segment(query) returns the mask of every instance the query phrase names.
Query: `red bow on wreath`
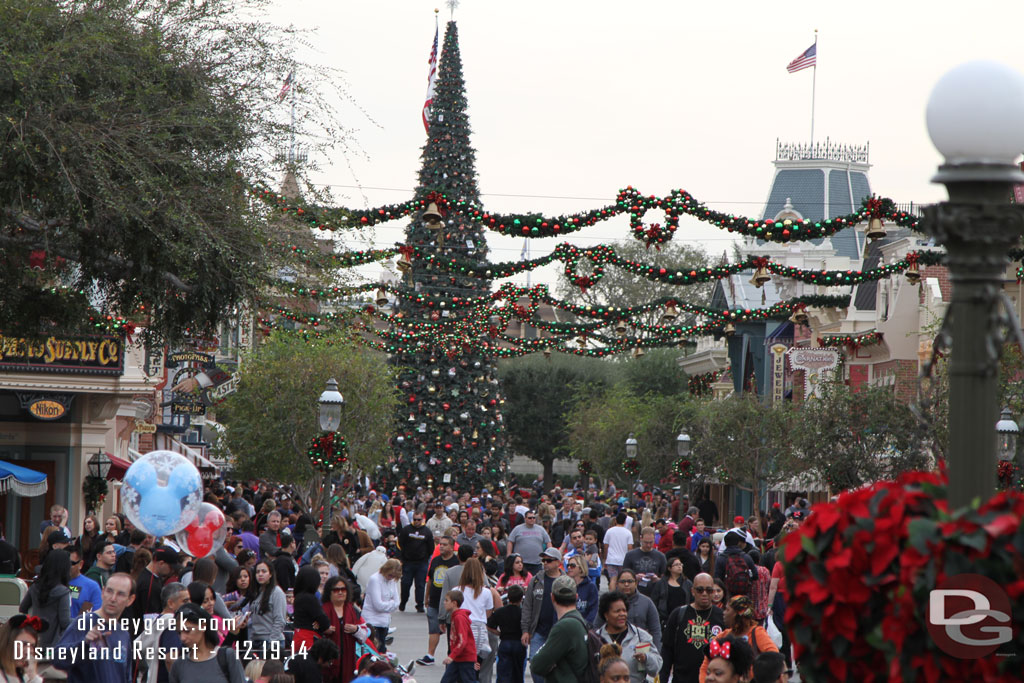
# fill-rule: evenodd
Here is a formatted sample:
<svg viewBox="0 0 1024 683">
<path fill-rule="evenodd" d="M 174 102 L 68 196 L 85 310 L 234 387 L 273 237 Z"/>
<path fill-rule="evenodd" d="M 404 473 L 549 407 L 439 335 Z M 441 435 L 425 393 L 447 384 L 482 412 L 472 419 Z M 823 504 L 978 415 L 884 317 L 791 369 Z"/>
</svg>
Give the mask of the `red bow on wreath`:
<svg viewBox="0 0 1024 683">
<path fill-rule="evenodd" d="M 731 643 L 727 642 L 721 643 L 717 640 L 712 640 L 710 643 L 710 653 L 712 658 L 717 657 L 721 657 L 728 660 L 730 656 L 731 647 Z"/>
</svg>

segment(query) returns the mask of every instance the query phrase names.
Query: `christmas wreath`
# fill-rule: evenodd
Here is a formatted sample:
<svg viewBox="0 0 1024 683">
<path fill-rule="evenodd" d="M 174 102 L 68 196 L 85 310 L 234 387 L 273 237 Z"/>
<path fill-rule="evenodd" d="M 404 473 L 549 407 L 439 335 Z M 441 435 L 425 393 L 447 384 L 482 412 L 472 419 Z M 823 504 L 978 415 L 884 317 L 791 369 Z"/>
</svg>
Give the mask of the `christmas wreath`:
<svg viewBox="0 0 1024 683">
<path fill-rule="evenodd" d="M 690 478 L 692 475 L 692 463 L 690 460 L 683 458 L 679 458 L 673 462 L 672 469 L 674 474 L 683 478 Z"/>
<path fill-rule="evenodd" d="M 323 472 L 330 472 L 344 465 L 348 459 L 347 441 L 335 432 L 329 432 L 313 438 L 310 444 L 307 454 L 313 467 Z"/>
<path fill-rule="evenodd" d="M 997 475 L 1000 486 L 1005 489 L 1009 489 L 1014 485 L 1018 469 L 1017 465 L 1011 460 L 1003 460 L 998 463 Z"/>
<path fill-rule="evenodd" d="M 83 480 L 82 490 L 87 510 L 91 513 L 97 511 L 102 505 L 109 490 L 106 479 L 90 475 Z"/>
<path fill-rule="evenodd" d="M 977 508 L 953 515 L 949 511 L 946 474 L 911 472 L 894 481 L 882 482 L 841 494 L 836 502 L 816 505 L 804 525 L 781 540 L 778 556 L 785 568 L 788 590 L 785 620 L 803 676 L 812 681 L 862 681 L 913 680 L 931 682 L 951 680 L 1019 681 L 1024 647 L 1024 610 L 1009 608 L 1024 601 L 1024 566 L 1020 561 L 1024 543 L 1024 495 L 1017 491 L 1001 492 Z M 969 659 L 947 653 L 956 646 L 944 630 L 931 624 L 926 613 L 933 589 L 957 587 L 951 583 L 966 580 L 965 574 L 995 583 L 991 609 L 998 610 L 1003 599 L 1010 622 L 998 624 L 1013 628 L 1012 640 Z"/>
<path fill-rule="evenodd" d="M 592 463 L 588 460 L 584 459 L 579 462 L 578 466 L 578 470 L 581 475 L 585 476 L 589 476 L 593 471 L 593 467 Z"/>
<path fill-rule="evenodd" d="M 624 473 L 631 477 L 635 477 L 640 471 L 640 465 L 635 459 L 624 459 L 621 464 L 621 468 Z"/>
</svg>

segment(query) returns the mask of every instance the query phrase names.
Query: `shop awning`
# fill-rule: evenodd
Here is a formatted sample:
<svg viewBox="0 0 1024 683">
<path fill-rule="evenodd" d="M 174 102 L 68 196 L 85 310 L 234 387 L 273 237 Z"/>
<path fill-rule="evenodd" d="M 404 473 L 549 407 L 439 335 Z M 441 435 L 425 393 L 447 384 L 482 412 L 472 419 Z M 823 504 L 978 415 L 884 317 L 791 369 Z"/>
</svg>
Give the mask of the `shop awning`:
<svg viewBox="0 0 1024 683">
<path fill-rule="evenodd" d="M 31 469 L 0 460 L 0 494 L 11 492 L 22 496 L 31 497 L 44 494 L 48 488 L 46 475 Z"/>
<path fill-rule="evenodd" d="M 112 481 L 121 481 L 129 468 L 131 467 L 132 463 L 111 454 L 107 453 L 107 457 L 111 460 L 111 465 L 106 478 Z"/>
</svg>

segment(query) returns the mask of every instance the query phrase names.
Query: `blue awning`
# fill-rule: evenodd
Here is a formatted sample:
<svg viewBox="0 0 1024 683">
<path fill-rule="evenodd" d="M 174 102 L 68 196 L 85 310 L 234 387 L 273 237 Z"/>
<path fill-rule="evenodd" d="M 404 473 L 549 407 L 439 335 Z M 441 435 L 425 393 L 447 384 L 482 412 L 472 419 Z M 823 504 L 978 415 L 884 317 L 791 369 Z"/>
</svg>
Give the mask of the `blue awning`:
<svg viewBox="0 0 1024 683">
<path fill-rule="evenodd" d="M 47 475 L 6 461 L 0 460 L 0 494 L 11 492 L 23 496 L 36 496 L 44 494 L 47 490 Z"/>
</svg>

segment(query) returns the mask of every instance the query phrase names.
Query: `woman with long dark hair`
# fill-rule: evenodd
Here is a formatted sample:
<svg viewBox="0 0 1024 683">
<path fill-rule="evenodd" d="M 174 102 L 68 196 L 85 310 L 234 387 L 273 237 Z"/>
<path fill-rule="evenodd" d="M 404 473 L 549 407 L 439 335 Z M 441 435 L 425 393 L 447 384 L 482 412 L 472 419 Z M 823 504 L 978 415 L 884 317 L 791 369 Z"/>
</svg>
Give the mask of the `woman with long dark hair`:
<svg viewBox="0 0 1024 683">
<path fill-rule="evenodd" d="M 268 657 L 272 651 L 273 644 L 278 643 L 282 651 L 284 647 L 284 630 L 286 618 L 287 599 L 283 590 L 278 586 L 272 562 L 264 560 L 256 564 L 255 575 L 258 593 L 258 597 L 253 607 L 249 626 L 251 638 L 254 644 L 253 649 L 258 655 L 264 647 Z"/>
<path fill-rule="evenodd" d="M 515 552 L 505 558 L 504 565 L 504 572 L 498 583 L 499 590 L 504 590 L 511 585 L 518 585 L 522 587 L 525 592 L 533 576 L 526 570 L 521 556 Z"/>
<path fill-rule="evenodd" d="M 339 576 L 327 579 L 322 595 L 322 604 L 330 623 L 325 635 L 339 647 L 340 655 L 325 671 L 325 683 L 349 683 L 355 676 L 356 661 L 355 646 L 357 641 L 364 642 L 369 635 L 369 629 L 355 606 L 350 600 L 352 593 L 352 583 Z"/>
<path fill-rule="evenodd" d="M 700 572 L 709 574 L 714 577 L 716 557 L 716 549 L 710 537 L 704 537 L 698 543 L 696 549 L 696 556 L 701 565 Z"/>
<path fill-rule="evenodd" d="M 396 519 L 394 509 L 392 502 L 389 500 L 382 505 L 377 523 L 381 530 L 396 528 Z"/>
<path fill-rule="evenodd" d="M 71 622 L 71 594 L 69 586 L 71 566 L 70 555 L 66 550 L 54 549 L 49 552 L 43 563 L 39 577 L 33 584 L 19 606 L 21 612 L 44 619 L 47 623 L 47 628 L 40 632 L 38 642 L 40 647 L 50 647 L 58 641 Z"/>
<path fill-rule="evenodd" d="M 84 569 L 91 567 L 95 559 L 96 550 L 101 537 L 100 525 L 97 518 L 93 515 L 88 515 L 83 522 L 83 530 L 79 540 L 82 552 L 83 566 Z"/>
<path fill-rule="evenodd" d="M 293 640 L 293 648 L 299 652 L 301 647 L 311 648 L 316 639 L 328 631 L 330 623 L 316 595 L 320 585 L 320 575 L 317 569 L 309 564 L 299 569 L 294 588 L 294 608 L 293 621 L 295 629 Z"/>
</svg>

